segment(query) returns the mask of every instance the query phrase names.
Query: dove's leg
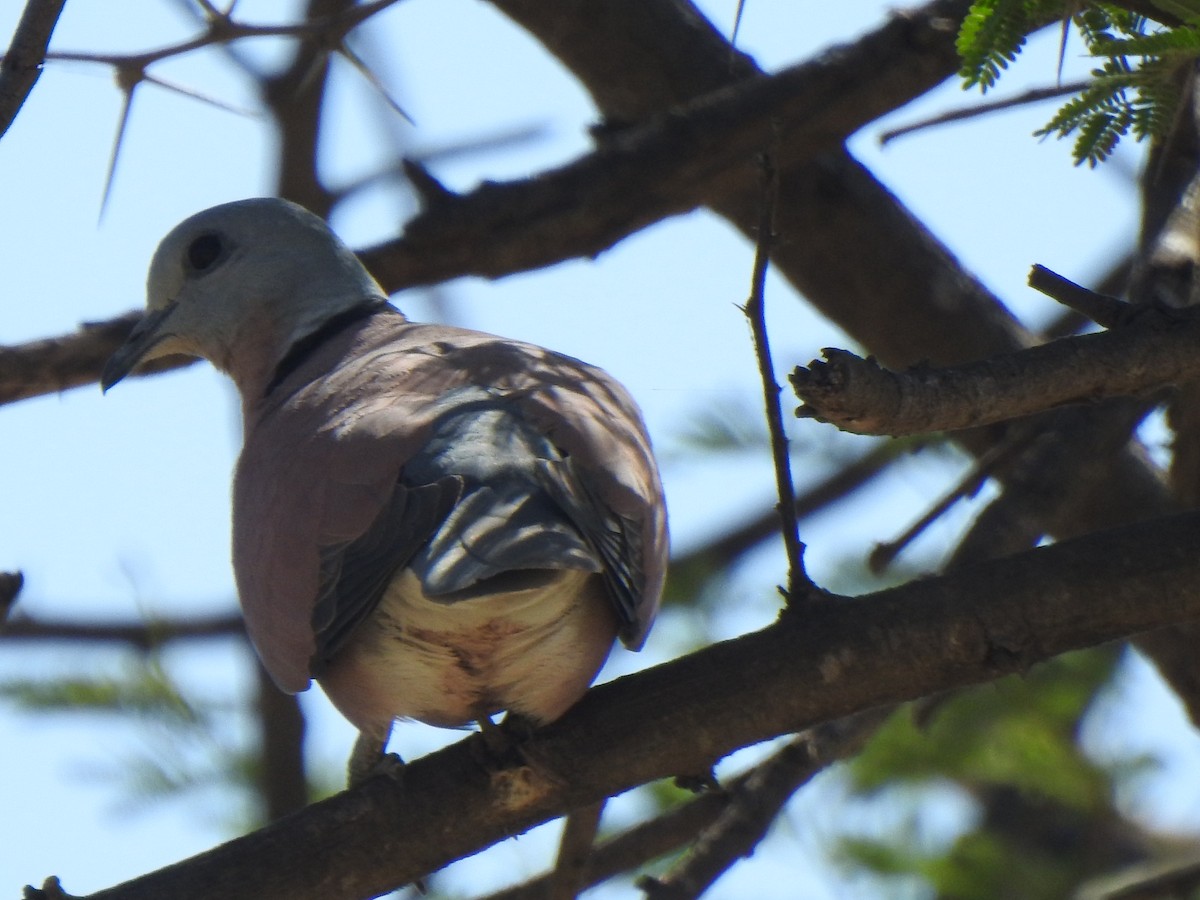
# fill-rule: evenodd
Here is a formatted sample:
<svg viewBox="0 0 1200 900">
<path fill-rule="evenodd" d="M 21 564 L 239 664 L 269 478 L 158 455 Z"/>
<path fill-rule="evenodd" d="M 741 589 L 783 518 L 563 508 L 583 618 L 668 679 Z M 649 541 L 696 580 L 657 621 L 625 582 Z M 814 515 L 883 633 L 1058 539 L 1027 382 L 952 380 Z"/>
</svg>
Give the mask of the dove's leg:
<svg viewBox="0 0 1200 900">
<path fill-rule="evenodd" d="M 398 777 L 404 761 L 397 755 L 385 753 L 385 748 L 391 732 L 391 723 L 381 732 L 361 731 L 356 741 L 347 766 L 348 785 L 353 786 L 382 771 L 392 777 Z"/>
</svg>

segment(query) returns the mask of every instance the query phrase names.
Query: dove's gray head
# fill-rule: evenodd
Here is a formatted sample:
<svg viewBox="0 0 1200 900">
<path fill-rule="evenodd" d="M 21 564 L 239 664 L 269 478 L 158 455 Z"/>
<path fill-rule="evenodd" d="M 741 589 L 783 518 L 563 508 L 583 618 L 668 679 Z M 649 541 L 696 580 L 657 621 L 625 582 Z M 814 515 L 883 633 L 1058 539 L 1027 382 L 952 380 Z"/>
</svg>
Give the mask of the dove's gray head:
<svg viewBox="0 0 1200 900">
<path fill-rule="evenodd" d="M 194 215 L 175 227 L 161 242 L 151 262 L 147 284 L 147 315 L 105 367 L 101 383 L 106 390 L 142 362 L 173 353 L 204 357 L 242 384 L 273 370 L 292 346 L 340 313 L 370 303 L 382 303 L 387 297 L 354 255 L 319 218 L 298 205 L 276 198 L 256 198 L 220 205 Z"/>
</svg>

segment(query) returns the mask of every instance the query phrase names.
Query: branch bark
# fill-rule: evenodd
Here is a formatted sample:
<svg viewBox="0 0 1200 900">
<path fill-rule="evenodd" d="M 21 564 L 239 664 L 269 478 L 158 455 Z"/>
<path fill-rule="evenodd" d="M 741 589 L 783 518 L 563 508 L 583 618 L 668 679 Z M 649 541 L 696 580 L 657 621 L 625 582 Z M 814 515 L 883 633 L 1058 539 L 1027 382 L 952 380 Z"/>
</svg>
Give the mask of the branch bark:
<svg viewBox="0 0 1200 900">
<path fill-rule="evenodd" d="M 28 0 L 8 49 L 0 62 L 0 136 L 6 133 L 40 76 L 50 39 L 65 4 L 65 0 Z"/>
<path fill-rule="evenodd" d="M 175 619 L 153 622 L 113 622 L 105 623 L 38 619 L 16 616 L 0 625 L 0 641 L 39 640 L 58 640 L 124 644 L 142 650 L 148 650 L 174 640 L 187 640 L 201 638 L 244 638 L 245 631 L 240 615 L 233 614 L 186 619 Z"/>
<path fill-rule="evenodd" d="M 770 146 L 778 164 L 796 164 L 836 150 L 849 135 L 898 104 L 892 85 L 912 79 L 911 68 L 924 68 L 902 49 L 929 38 L 924 33 L 946 28 L 944 19 L 933 15 L 894 18 L 860 39 L 772 75 L 713 82 L 709 91 L 647 117 L 636 126 L 624 126 L 603 132 L 595 152 L 531 179 L 499 184 L 488 182 L 469 194 L 427 193 L 428 208 L 406 224 L 403 237 L 362 251 L 363 260 L 388 291 L 465 275 L 496 277 L 545 266 L 575 257 L 593 257 L 645 226 L 709 203 L 746 179 L 758 184 L 757 153 Z M 498 4 L 511 14 L 514 4 Z"/>
<path fill-rule="evenodd" d="M 0 405 L 96 382 L 105 362 L 125 340 L 142 315 L 139 310 L 108 321 L 84 324 L 76 333 L 0 348 Z M 174 356 L 156 360 L 139 370 L 140 376 L 195 363 L 192 358 Z"/>
<path fill-rule="evenodd" d="M 842 430 L 860 434 L 894 436 L 966 429 L 1007 421 L 1069 404 L 1115 396 L 1131 396 L 1200 377 L 1200 360 L 1195 349 L 1200 343 L 1200 311 L 1142 307 L 1131 321 L 1116 330 L 1064 338 L 1038 346 L 968 364 L 938 368 L 920 366 L 901 372 L 888 371 L 875 362 L 838 349 L 823 349 L 824 360 L 796 368 L 789 379 L 802 404 L 796 415 L 832 423 Z"/>
<path fill-rule="evenodd" d="M 811 161 L 781 168 L 777 246 L 772 263 L 812 304 L 887 365 L 900 368 L 924 360 L 952 364 L 1016 350 L 1033 342 L 1000 301 L 960 266 L 946 246 L 937 241 L 881 183 L 843 149 Z M 543 42 L 587 87 L 605 117 L 632 122 L 753 72 L 753 62 L 733 50 L 687 0 L 617 0 L 603 5 L 571 0 L 548 5 L 536 0 L 492 0 L 498 7 Z M 1045 436 L 1022 463 L 1002 473 L 1009 517 L 1034 524 L 1027 533 L 1063 537 L 1162 514 L 1173 507 L 1172 497 L 1141 454 L 1128 450 L 1129 436 L 1143 412 L 1135 403 L 1072 408 L 1042 415 L 1029 424 Z M 970 3 L 938 0 L 896 17 L 912 24 L 891 47 L 878 47 L 898 61 L 884 90 L 898 107 L 929 89 L 958 69 L 953 36 Z M 1138 641 L 1188 707 L 1193 723 L 1200 723 L 1200 672 L 1194 652 L 1200 628 L 1164 629 Z M 760 195 L 751 172 L 741 182 L 710 204 L 751 237 L 759 215 Z M 958 433 L 959 442 L 978 456 L 1006 438 L 1003 427 Z"/>
<path fill-rule="evenodd" d="M 0 630 L 2 630 L 12 608 L 23 585 L 24 580 L 21 572 L 0 572 Z"/>
<path fill-rule="evenodd" d="M 572 257 L 593 257 L 644 226 L 704 205 L 744 175 L 757 184 L 756 153 L 778 137 L 781 160 L 791 164 L 838 148 L 845 137 L 901 100 L 892 87 L 927 69 L 908 49 L 947 29 L 939 9 L 952 5 L 942 1 L 924 16 L 896 17 L 858 41 L 770 77 L 762 76 L 724 87 L 635 128 L 617 130 L 592 153 L 536 178 L 485 184 L 463 196 L 446 191 L 406 225 L 403 237 L 360 252 L 363 261 L 389 292 L 467 275 L 497 277 L 546 266 Z M 84 333 L 0 350 L 0 404 L 80 385 L 97 379 L 104 362 L 138 321 L 141 313 L 133 312 L 112 321 L 86 326 Z M 271 105 L 287 128 L 287 144 L 297 156 L 283 163 L 281 189 L 320 212 L 328 209 L 329 197 L 316 178 L 313 95 L 323 78 L 308 79 L 308 93 L 297 95 L 294 83 L 306 65 L 324 66 L 319 59 L 303 58 L 267 87 Z M 141 374 L 181 365 L 177 358 Z"/>
<path fill-rule="evenodd" d="M 567 811 L 660 778 L 703 771 L 735 749 L 852 713 L 1018 672 L 1053 655 L 1200 616 L 1200 514 L 1188 514 L 1069 541 L 859 598 L 809 604 L 761 631 L 708 647 L 683 658 L 592 689 L 575 708 L 522 744 L 517 764 L 480 763 L 480 742 L 473 737 L 409 764 L 398 782 L 383 775 L 254 833 L 184 862 L 90 896 L 92 900 L 141 900 L 145 898 L 354 898 L 375 896 Z"/>
<path fill-rule="evenodd" d="M 661 878 L 645 879 L 640 883 L 650 900 L 688 900 L 702 896 L 722 875 L 742 859 L 751 856 L 791 796 L 825 766 L 858 752 L 894 709 L 884 706 L 814 728 L 794 739 L 732 786 L 730 804 L 703 834 L 690 851 Z"/>
</svg>

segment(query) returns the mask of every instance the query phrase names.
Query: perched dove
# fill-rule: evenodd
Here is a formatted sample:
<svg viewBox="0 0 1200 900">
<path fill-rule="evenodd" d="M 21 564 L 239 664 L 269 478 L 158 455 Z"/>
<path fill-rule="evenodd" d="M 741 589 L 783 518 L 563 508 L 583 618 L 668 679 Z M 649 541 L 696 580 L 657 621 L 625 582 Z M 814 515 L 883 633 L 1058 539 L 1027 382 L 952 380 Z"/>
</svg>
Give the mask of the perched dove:
<svg viewBox="0 0 1200 900">
<path fill-rule="evenodd" d="M 182 222 L 160 243 L 148 275 L 148 312 L 102 372 L 105 391 L 145 360 L 182 353 L 206 358 L 235 381 L 242 397 L 245 437 L 233 488 L 233 563 L 248 632 L 266 668 L 284 691 L 303 692 L 314 678 L 361 734 L 351 762 L 352 777 L 363 776 L 378 759 L 396 717 L 455 727 L 507 709 L 542 724 L 562 715 L 588 688 L 617 638 L 639 650 L 656 613 L 665 572 L 667 549 L 664 500 L 650 445 L 636 406 L 623 387 L 599 369 L 543 348 L 460 328 L 409 322 L 322 220 L 295 204 L 276 199 L 252 199 L 214 207 Z"/>
</svg>

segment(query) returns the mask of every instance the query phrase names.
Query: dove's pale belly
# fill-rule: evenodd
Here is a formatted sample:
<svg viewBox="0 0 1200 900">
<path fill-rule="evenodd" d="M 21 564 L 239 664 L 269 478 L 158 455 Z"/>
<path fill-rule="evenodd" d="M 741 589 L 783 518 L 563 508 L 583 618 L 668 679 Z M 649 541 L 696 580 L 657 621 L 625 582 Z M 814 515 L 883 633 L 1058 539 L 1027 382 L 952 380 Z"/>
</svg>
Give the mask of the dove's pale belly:
<svg viewBox="0 0 1200 900">
<path fill-rule="evenodd" d="M 378 607 L 351 641 L 333 660 L 320 680 L 342 714 L 365 733 L 385 733 L 395 718 L 409 718 L 437 726 L 459 726 L 507 709 L 542 723 L 557 719 L 583 694 L 604 662 L 616 636 L 617 624 L 601 578 L 593 573 L 572 570 L 558 571 L 548 583 L 508 594 L 446 603 L 426 599 L 415 576 L 406 569 L 395 578 Z"/>
</svg>

